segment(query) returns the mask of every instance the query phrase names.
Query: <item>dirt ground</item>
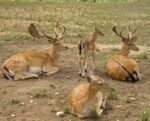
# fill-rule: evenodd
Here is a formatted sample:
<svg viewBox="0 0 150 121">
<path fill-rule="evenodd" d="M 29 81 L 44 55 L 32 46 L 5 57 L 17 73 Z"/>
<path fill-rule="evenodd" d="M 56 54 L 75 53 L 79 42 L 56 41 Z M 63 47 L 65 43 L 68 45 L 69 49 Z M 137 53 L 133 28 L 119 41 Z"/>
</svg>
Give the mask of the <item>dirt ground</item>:
<svg viewBox="0 0 150 121">
<path fill-rule="evenodd" d="M 73 53 L 77 53 L 75 48 L 70 48 L 69 50 L 62 52 L 61 56 L 57 64 L 60 66 L 60 71 L 57 73 L 47 77 L 41 77 L 38 79 L 31 79 L 19 81 L 11 81 L 5 80 L 0 73 L 0 121 L 80 121 L 79 119 L 67 113 L 64 117 L 56 117 L 54 110 L 55 111 L 63 111 L 67 107 L 67 103 L 66 99 L 68 91 L 76 85 L 81 83 L 85 83 L 86 81 L 78 76 L 78 68 L 77 64 L 74 59 L 75 58 Z M 115 88 L 118 96 L 118 100 L 110 100 L 107 102 L 111 105 L 112 109 L 106 110 L 103 114 L 101 118 L 97 119 L 99 121 L 139 121 L 139 114 L 141 110 L 149 108 L 150 102 L 150 64 L 142 62 L 139 62 L 140 69 L 143 76 L 143 80 L 135 83 L 131 83 L 121 82 L 116 80 L 112 80 L 105 72 L 105 64 L 99 61 L 96 61 L 97 69 L 96 73 L 106 81 L 113 87 Z M 6 54 L 11 53 L 18 47 L 22 50 L 28 49 L 32 49 L 34 47 L 43 49 L 44 48 L 48 48 L 47 42 L 35 42 L 31 41 L 18 42 L 10 41 L 0 46 L 1 50 L 0 51 L 0 58 L 4 57 Z M 37 99 L 33 97 L 33 92 L 40 89 L 44 89 L 47 93 L 47 97 Z M 20 99 L 20 104 L 10 104 L 10 100 L 14 98 Z M 135 98 L 131 103 L 126 103 L 124 98 L 128 96 Z M 85 121 L 96 121 L 91 119 L 85 119 Z M 16 115 L 13 118 L 12 114 Z M 25 105 L 21 105 L 22 102 Z"/>
</svg>

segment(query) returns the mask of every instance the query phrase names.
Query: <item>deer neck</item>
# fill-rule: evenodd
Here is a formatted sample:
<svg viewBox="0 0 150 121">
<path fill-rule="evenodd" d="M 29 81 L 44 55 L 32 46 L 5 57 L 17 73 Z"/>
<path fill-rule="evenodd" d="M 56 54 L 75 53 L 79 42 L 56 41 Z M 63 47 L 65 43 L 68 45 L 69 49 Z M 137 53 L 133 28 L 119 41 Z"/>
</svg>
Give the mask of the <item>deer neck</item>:
<svg viewBox="0 0 150 121">
<path fill-rule="evenodd" d="M 94 90 L 90 84 L 89 91 L 89 98 L 88 96 L 89 100 L 91 100 L 95 99 L 95 97 L 97 93 L 97 91 L 95 89 Z"/>
<path fill-rule="evenodd" d="M 96 40 L 98 35 L 94 32 L 93 33 L 92 37 L 91 42 L 95 43 Z"/>
<path fill-rule="evenodd" d="M 130 51 L 128 46 L 123 44 L 121 49 L 119 53 L 127 57 L 129 55 Z"/>
<path fill-rule="evenodd" d="M 59 50 L 57 46 L 55 45 L 54 44 L 51 52 L 51 59 L 54 61 L 58 59 L 59 55 Z"/>
</svg>

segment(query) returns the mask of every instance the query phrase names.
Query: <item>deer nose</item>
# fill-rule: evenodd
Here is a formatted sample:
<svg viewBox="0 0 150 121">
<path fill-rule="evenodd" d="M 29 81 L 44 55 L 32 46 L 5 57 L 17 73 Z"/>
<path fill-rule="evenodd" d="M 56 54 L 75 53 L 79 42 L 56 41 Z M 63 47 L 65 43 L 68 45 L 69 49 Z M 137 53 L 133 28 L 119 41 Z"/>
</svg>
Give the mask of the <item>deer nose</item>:
<svg viewBox="0 0 150 121">
<path fill-rule="evenodd" d="M 68 49 L 67 45 L 65 48 L 66 49 Z"/>
<path fill-rule="evenodd" d="M 136 51 L 139 51 L 139 48 L 137 46 Z"/>
</svg>

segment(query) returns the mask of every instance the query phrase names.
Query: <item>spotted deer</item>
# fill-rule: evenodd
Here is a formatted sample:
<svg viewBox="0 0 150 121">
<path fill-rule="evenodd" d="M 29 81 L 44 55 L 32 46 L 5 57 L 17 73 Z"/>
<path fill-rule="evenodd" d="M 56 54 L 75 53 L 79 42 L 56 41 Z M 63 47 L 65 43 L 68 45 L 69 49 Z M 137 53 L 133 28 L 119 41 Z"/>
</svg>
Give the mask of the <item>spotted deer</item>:
<svg viewBox="0 0 150 121">
<path fill-rule="evenodd" d="M 90 75 L 86 77 L 86 79 L 88 82 L 89 83 L 84 83 L 79 85 L 75 87 L 69 92 L 67 100 L 68 100 L 68 103 L 71 109 L 71 113 L 75 115 L 80 118 L 86 118 L 90 116 L 92 111 L 96 111 L 99 117 L 100 117 L 105 108 L 106 102 L 107 102 L 107 98 L 106 93 L 110 91 L 114 91 L 114 89 L 107 84 L 104 80 L 97 76 L 93 75 Z"/>
<path fill-rule="evenodd" d="M 96 70 L 95 57 L 94 58 L 95 44 L 96 40 L 98 36 L 104 36 L 104 34 L 101 30 L 96 27 L 95 26 L 95 31 L 93 32 L 92 37 L 91 39 L 80 40 L 77 44 L 78 54 L 79 70 L 79 75 L 83 77 L 85 76 L 85 72 L 87 71 L 87 60 L 89 56 L 92 58 L 93 66 L 94 70 Z"/>
<path fill-rule="evenodd" d="M 139 51 L 139 49 L 136 45 L 135 42 L 137 38 L 138 37 L 134 35 L 137 29 L 135 29 L 132 33 L 130 27 L 128 27 L 128 36 L 126 37 L 122 36 L 123 30 L 119 33 L 119 31 L 118 33 L 115 25 L 112 29 L 113 32 L 122 39 L 122 47 L 120 51 L 110 57 L 107 62 L 106 66 L 106 70 L 109 75 L 114 79 L 120 80 L 123 81 L 135 82 L 139 80 L 141 80 L 141 76 L 139 71 L 139 67 L 137 63 L 133 60 L 128 58 L 127 56 L 129 55 L 130 51 L 131 50 L 135 51 Z"/>
<path fill-rule="evenodd" d="M 48 51 L 44 51 L 32 50 L 19 53 L 8 58 L 2 65 L 2 72 L 5 78 L 11 80 L 20 80 L 30 78 L 37 78 L 40 74 L 49 75 L 55 73 L 59 71 L 59 69 L 56 65 L 56 62 L 59 57 L 60 51 L 68 49 L 68 47 L 64 45 L 63 40 L 63 36 L 66 30 L 65 25 L 64 28 L 63 26 L 64 30 L 62 33 L 60 30 L 60 25 L 58 21 L 57 22 L 55 29 L 55 37 L 52 37 L 48 35 L 43 31 L 43 34 L 40 34 L 34 24 L 32 23 L 29 25 L 28 30 L 31 36 L 32 36 L 36 38 L 44 38 L 50 43 L 53 45 L 52 50 L 47 52 Z"/>
</svg>

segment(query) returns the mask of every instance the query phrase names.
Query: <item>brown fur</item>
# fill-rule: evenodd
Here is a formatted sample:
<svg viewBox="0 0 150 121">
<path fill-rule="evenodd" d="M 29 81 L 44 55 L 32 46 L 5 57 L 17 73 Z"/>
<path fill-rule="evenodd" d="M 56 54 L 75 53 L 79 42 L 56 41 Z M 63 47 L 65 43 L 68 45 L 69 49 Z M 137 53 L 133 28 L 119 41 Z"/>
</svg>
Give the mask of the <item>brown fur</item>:
<svg viewBox="0 0 150 121">
<path fill-rule="evenodd" d="M 93 32 L 92 39 L 82 40 L 79 41 L 77 45 L 78 50 L 78 54 L 79 68 L 79 75 L 84 77 L 85 76 L 84 74 L 87 69 L 87 60 L 88 56 L 91 56 L 92 57 L 93 67 L 95 71 L 96 68 L 94 54 L 95 47 L 95 43 L 98 35 L 100 36 L 104 36 L 104 34 L 96 27 L 95 26 L 95 31 Z"/>
<path fill-rule="evenodd" d="M 58 72 L 58 67 L 56 66 L 56 62 L 59 57 L 60 50 L 61 51 L 67 49 L 68 47 L 64 45 L 62 38 L 62 34 L 60 39 L 60 36 L 58 36 L 62 33 L 59 33 L 59 35 L 56 33 L 56 37 L 54 38 L 44 34 L 43 36 L 39 34 L 34 24 L 30 24 L 29 29 L 30 30 L 29 32 L 32 36 L 37 38 L 42 37 L 46 38 L 53 46 L 52 51 L 47 52 L 43 51 L 26 51 L 12 56 L 5 61 L 2 65 L 2 72 L 5 77 L 9 79 L 12 79 L 17 80 L 31 78 L 36 77 L 36 79 L 39 75 L 44 74 L 49 75 Z M 59 31 L 58 29 L 57 31 Z M 58 26 L 58 23 L 57 24 Z"/>
<path fill-rule="evenodd" d="M 68 101 L 69 105 L 71 108 L 71 112 L 76 115 L 80 118 L 84 118 L 89 116 L 91 111 L 94 110 L 98 113 L 99 117 L 103 111 L 104 110 L 107 98 L 106 97 L 106 92 L 107 92 L 113 89 L 108 85 L 108 84 L 98 77 L 96 77 L 93 75 L 87 78 L 87 79 L 89 83 L 87 83 L 81 84 L 70 91 L 68 95 Z M 102 109 L 99 107 L 103 107 Z"/>
<path fill-rule="evenodd" d="M 114 79 L 120 80 L 123 81 L 129 81 L 134 82 L 138 80 L 141 80 L 141 76 L 139 72 L 139 68 L 137 63 L 133 60 L 128 58 L 127 57 L 130 52 L 130 50 L 137 51 L 140 49 L 135 45 L 135 42 L 136 36 L 133 36 L 133 33 L 135 33 L 135 30 L 132 34 L 129 30 L 129 34 L 127 38 L 123 37 L 122 32 L 122 30 L 120 34 L 117 32 L 116 27 L 112 27 L 114 28 L 112 29 L 116 34 L 117 35 L 121 37 L 123 42 L 122 47 L 120 51 L 109 58 L 106 65 L 106 70 L 109 75 Z"/>
</svg>

